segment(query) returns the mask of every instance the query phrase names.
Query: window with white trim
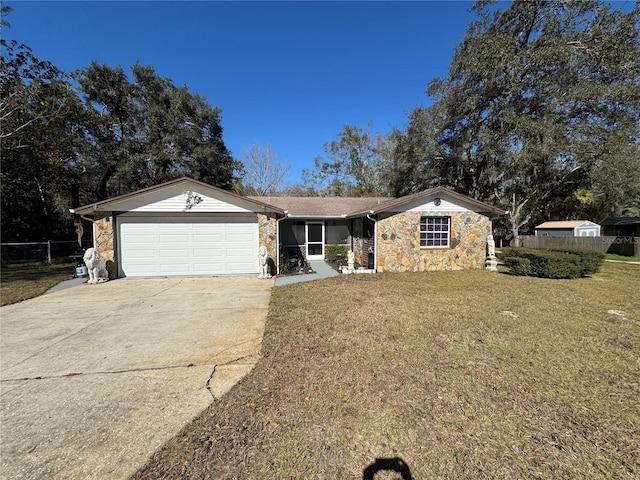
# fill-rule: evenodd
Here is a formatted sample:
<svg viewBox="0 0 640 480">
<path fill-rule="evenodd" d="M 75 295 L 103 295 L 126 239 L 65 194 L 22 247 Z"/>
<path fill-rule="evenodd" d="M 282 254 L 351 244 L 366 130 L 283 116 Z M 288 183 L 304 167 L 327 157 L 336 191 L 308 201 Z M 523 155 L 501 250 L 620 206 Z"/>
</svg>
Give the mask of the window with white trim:
<svg viewBox="0 0 640 480">
<path fill-rule="evenodd" d="M 450 217 L 443 216 L 431 217 L 423 216 L 420 220 L 420 246 L 423 248 L 448 248 L 450 245 Z"/>
</svg>

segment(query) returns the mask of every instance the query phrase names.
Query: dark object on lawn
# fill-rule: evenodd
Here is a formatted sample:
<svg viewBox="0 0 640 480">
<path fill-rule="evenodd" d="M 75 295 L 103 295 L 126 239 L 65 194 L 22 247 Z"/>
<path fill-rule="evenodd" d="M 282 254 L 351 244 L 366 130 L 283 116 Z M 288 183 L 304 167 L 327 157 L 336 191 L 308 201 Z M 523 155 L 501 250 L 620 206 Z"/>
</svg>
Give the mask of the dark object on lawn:
<svg viewBox="0 0 640 480">
<path fill-rule="evenodd" d="M 392 458 L 376 458 L 375 462 L 368 466 L 363 472 L 363 480 L 374 480 L 375 474 L 380 471 L 393 471 L 401 474 L 403 480 L 412 480 L 412 476 L 408 465 L 400 457 L 396 457 Z"/>
</svg>

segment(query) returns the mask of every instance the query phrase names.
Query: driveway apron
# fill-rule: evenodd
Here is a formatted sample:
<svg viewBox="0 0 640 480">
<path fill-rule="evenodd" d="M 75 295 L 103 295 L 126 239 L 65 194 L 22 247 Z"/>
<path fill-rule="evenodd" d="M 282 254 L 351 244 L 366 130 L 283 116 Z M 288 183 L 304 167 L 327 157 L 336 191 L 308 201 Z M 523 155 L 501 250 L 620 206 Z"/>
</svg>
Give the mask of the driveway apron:
<svg viewBox="0 0 640 480">
<path fill-rule="evenodd" d="M 127 479 L 159 448 L 213 401 L 227 391 L 252 369 L 258 359 L 273 281 L 246 277 L 219 277 L 215 278 L 125 279 L 97 285 L 81 285 L 0 309 L 0 477 L 16 479 Z"/>
</svg>

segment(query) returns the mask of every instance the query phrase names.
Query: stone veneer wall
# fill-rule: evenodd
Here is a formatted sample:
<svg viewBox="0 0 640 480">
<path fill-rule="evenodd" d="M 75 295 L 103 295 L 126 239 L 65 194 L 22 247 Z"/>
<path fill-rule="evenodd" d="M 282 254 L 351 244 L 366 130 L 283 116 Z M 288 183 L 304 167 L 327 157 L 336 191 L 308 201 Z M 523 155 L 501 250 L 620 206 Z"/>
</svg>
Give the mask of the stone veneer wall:
<svg viewBox="0 0 640 480">
<path fill-rule="evenodd" d="M 94 219 L 94 225 L 95 245 L 101 256 L 101 265 L 108 271 L 110 280 L 116 278 L 117 273 L 115 268 L 114 255 L 114 242 L 113 215 L 109 212 L 96 212 Z"/>
<path fill-rule="evenodd" d="M 277 238 L 277 234 L 276 230 L 277 228 L 275 215 L 271 214 L 264 214 L 258 213 L 259 237 L 259 246 L 266 246 L 270 257 L 273 260 L 277 259 L 278 251 Z"/>
<path fill-rule="evenodd" d="M 409 272 L 482 268 L 486 255 L 486 239 L 491 230 L 490 220 L 484 215 L 472 212 L 431 213 L 427 212 L 402 212 L 380 220 L 377 225 L 377 272 Z M 428 249 L 420 247 L 420 216 L 451 216 L 451 229 L 450 248 Z"/>
</svg>

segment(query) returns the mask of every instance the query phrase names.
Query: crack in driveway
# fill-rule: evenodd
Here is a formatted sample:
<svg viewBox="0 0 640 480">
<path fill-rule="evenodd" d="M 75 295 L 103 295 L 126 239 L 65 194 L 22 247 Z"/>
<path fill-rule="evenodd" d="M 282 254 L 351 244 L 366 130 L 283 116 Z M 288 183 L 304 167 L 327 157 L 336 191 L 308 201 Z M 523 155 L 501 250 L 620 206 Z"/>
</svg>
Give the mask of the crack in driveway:
<svg viewBox="0 0 640 480">
<path fill-rule="evenodd" d="M 200 364 L 191 363 L 186 365 L 175 365 L 155 367 L 136 368 L 106 371 L 82 372 L 73 372 L 64 374 L 29 377 L 13 378 L 8 378 L 0 380 L 0 383 L 19 381 L 45 380 L 50 379 L 58 379 L 81 376 L 116 374 L 131 373 L 153 371 L 159 371 L 194 367 L 201 366 L 207 366 L 211 364 L 207 363 L 198 363 Z"/>
<path fill-rule="evenodd" d="M 182 279 L 179 279 L 176 283 L 172 285 L 149 296 L 149 298 L 152 298 L 157 296 L 170 290 L 175 288 L 184 282 L 183 281 Z"/>
<path fill-rule="evenodd" d="M 108 282 L 102 301 L 90 303 L 91 312 L 76 307 L 78 300 L 88 298 L 76 288 L 53 293 L 54 302 L 27 301 L 19 308 L 2 309 L 2 371 L 0 380 L 2 439 L 0 450 L 2 477 L 32 480 L 43 478 L 78 480 L 89 478 L 107 478 L 122 480 L 130 477 L 164 443 L 213 402 L 217 401 L 258 363 L 272 283 L 252 278 L 204 278 L 200 279 L 166 279 L 160 286 L 155 278 Z"/>
<path fill-rule="evenodd" d="M 74 372 L 57 375 L 50 375 L 30 377 L 6 378 L 0 380 L 0 384 L 9 382 L 41 380 L 54 379 L 58 379 L 81 376 L 116 374 L 170 370 L 206 366 L 212 365 L 208 362 L 203 363 L 191 363 L 184 365 L 172 365 L 155 367 L 151 367 L 127 369 L 104 371 L 82 372 Z M 209 388 L 210 382 L 217 367 L 235 364 L 244 359 L 252 357 L 256 357 L 256 354 L 249 354 L 234 358 L 223 363 L 213 365 L 213 370 L 206 383 L 207 388 Z M 246 364 L 254 364 L 257 362 L 250 362 Z"/>
<path fill-rule="evenodd" d="M 70 338 L 77 335 L 91 327 L 108 320 L 119 317 L 119 314 L 110 314 L 101 319 L 96 320 L 73 332 L 68 334 L 54 342 L 39 349 L 38 349 L 31 354 L 19 361 L 15 363 L 4 368 L 0 368 L 0 372 L 4 372 L 22 364 L 35 357 L 47 350 L 52 348 Z"/>
<path fill-rule="evenodd" d="M 216 401 L 217 399 L 214 394 L 211 388 L 211 383 L 213 376 L 217 370 L 218 364 L 214 365 L 210 375 L 206 383 L 206 388 L 210 394 L 212 398 L 213 401 Z"/>
<path fill-rule="evenodd" d="M 58 375 L 39 375 L 35 377 L 4 378 L 0 380 L 0 384 L 12 382 L 25 382 L 33 380 L 48 380 L 58 378 L 65 378 L 95 375 L 106 375 L 127 373 L 146 372 L 169 370 L 173 370 L 182 368 L 203 367 L 211 365 L 208 361 L 204 363 L 190 363 L 186 365 L 166 365 L 159 367 L 134 368 L 119 370 L 109 370 L 93 372 L 77 372 L 65 373 Z M 213 364 L 213 369 L 206 384 L 208 389 L 212 377 L 218 367 L 235 364 L 246 358 L 256 357 L 255 353 L 234 358 L 226 362 Z M 256 362 L 250 362 L 246 365 L 255 365 Z"/>
<path fill-rule="evenodd" d="M 256 354 L 248 354 L 250 355 L 245 355 L 231 360 L 227 362 L 221 364 L 217 364 L 213 365 L 212 371 L 206 383 L 206 388 L 209 392 L 211 396 L 214 401 L 218 400 L 219 398 L 215 396 L 212 389 L 211 384 L 213 377 L 217 370 L 218 366 L 227 366 L 233 364 L 239 364 L 240 361 L 251 357 L 256 357 Z M 257 363 L 257 358 L 256 361 L 247 363 L 246 365 L 250 365 L 255 366 Z"/>
</svg>

